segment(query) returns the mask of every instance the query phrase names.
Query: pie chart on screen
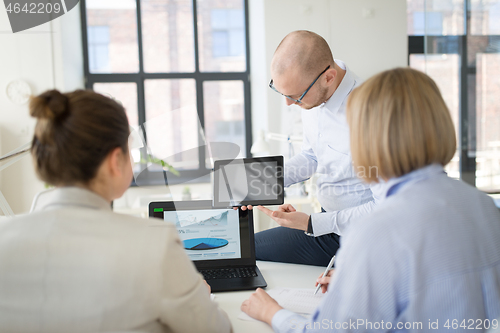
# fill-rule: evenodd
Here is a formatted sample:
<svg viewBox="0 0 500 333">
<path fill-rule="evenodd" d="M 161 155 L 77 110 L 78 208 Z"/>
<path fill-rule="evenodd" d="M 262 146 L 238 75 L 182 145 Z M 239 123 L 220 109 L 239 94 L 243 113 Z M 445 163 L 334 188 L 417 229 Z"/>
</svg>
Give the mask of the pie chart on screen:
<svg viewBox="0 0 500 333">
<path fill-rule="evenodd" d="M 194 239 L 188 239 L 183 241 L 184 245 L 184 248 L 188 250 L 209 250 L 223 247 L 227 245 L 228 245 L 228 241 L 224 239 L 216 238 L 196 238 Z"/>
</svg>

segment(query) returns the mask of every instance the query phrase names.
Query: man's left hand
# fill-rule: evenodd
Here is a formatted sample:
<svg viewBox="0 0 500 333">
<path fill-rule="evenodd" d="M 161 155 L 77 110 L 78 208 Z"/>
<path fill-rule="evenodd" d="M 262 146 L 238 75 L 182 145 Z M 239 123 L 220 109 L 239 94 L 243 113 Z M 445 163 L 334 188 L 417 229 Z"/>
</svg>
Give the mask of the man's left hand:
<svg viewBox="0 0 500 333">
<path fill-rule="evenodd" d="M 286 211 L 280 207 L 277 211 L 273 211 L 269 209 L 262 206 L 257 206 L 257 210 L 258 209 L 263 212 L 277 222 L 281 226 L 300 230 L 307 231 L 308 225 L 309 215 L 305 213 L 294 211 L 287 207 Z"/>
</svg>

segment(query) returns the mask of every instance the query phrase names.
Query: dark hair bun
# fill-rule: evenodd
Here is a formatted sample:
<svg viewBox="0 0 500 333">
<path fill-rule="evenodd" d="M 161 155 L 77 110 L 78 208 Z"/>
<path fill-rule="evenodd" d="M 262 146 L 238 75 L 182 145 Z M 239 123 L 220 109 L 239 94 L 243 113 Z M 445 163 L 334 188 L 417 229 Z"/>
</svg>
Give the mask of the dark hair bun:
<svg viewBox="0 0 500 333">
<path fill-rule="evenodd" d="M 76 184 L 81 184 L 87 187 L 94 178 L 98 175 L 100 167 L 111 151 L 119 147 L 126 157 L 128 153 L 128 140 L 130 129 L 125 109 L 120 105 L 109 98 L 89 90 L 79 90 L 62 94 L 53 89 L 33 98 L 30 104 L 30 112 L 32 116 L 37 118 L 31 149 L 35 162 L 35 169 L 39 177 L 47 183 L 57 186 L 72 186 Z"/>
<path fill-rule="evenodd" d="M 38 96 L 32 97 L 30 103 L 29 107 L 30 111 L 30 115 L 36 118 L 43 119 L 54 120 L 60 117 L 65 115 L 68 111 L 68 97 L 64 95 L 57 90 L 49 90 Z"/>
</svg>

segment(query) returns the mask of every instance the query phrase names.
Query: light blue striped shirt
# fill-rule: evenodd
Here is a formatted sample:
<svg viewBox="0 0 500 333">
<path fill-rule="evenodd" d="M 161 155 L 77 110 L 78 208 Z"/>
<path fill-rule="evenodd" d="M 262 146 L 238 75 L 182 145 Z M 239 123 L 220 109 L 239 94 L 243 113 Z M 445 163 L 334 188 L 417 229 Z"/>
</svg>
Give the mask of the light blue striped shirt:
<svg viewBox="0 0 500 333">
<path fill-rule="evenodd" d="M 337 253 L 336 269 L 327 293 L 310 320 L 286 310 L 280 310 L 273 318 L 272 324 L 275 332 L 322 331 L 359 332 L 363 331 L 446 332 L 463 331 L 480 323 L 484 329 L 486 319 L 490 321 L 500 317 L 500 213 L 490 197 L 467 184 L 447 177 L 441 165 L 431 165 L 385 183 L 386 196 L 372 213 L 363 217 L 348 229 L 341 241 L 341 247 Z"/>
<path fill-rule="evenodd" d="M 301 152 L 285 163 L 284 185 L 288 186 L 309 179 L 314 173 L 318 173 L 317 192 L 318 200 L 327 213 L 320 213 L 312 214 L 313 231 L 315 236 L 335 232 L 339 235 L 343 233 L 350 220 L 369 213 L 375 206 L 378 197 L 373 198 L 370 186 L 366 184 L 356 177 L 356 173 L 353 167 L 350 149 L 349 130 L 346 119 L 345 110 L 347 99 L 350 93 L 361 81 L 341 60 L 335 61 L 346 72 L 339 86 L 327 102 L 315 108 L 302 111 L 303 135 L 303 143 Z"/>
</svg>

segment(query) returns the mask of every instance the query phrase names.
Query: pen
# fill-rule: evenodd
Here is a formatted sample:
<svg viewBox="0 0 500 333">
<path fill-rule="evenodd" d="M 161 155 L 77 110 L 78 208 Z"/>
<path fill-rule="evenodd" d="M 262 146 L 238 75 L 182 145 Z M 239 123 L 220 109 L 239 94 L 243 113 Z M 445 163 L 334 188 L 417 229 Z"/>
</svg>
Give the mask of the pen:
<svg viewBox="0 0 500 333">
<path fill-rule="evenodd" d="M 335 254 L 330 261 L 323 275 L 324 278 L 332 267 L 335 261 Z M 314 295 L 316 295 L 318 291 L 321 287 L 321 283 L 320 285 L 319 283 L 314 292 Z"/>
</svg>

